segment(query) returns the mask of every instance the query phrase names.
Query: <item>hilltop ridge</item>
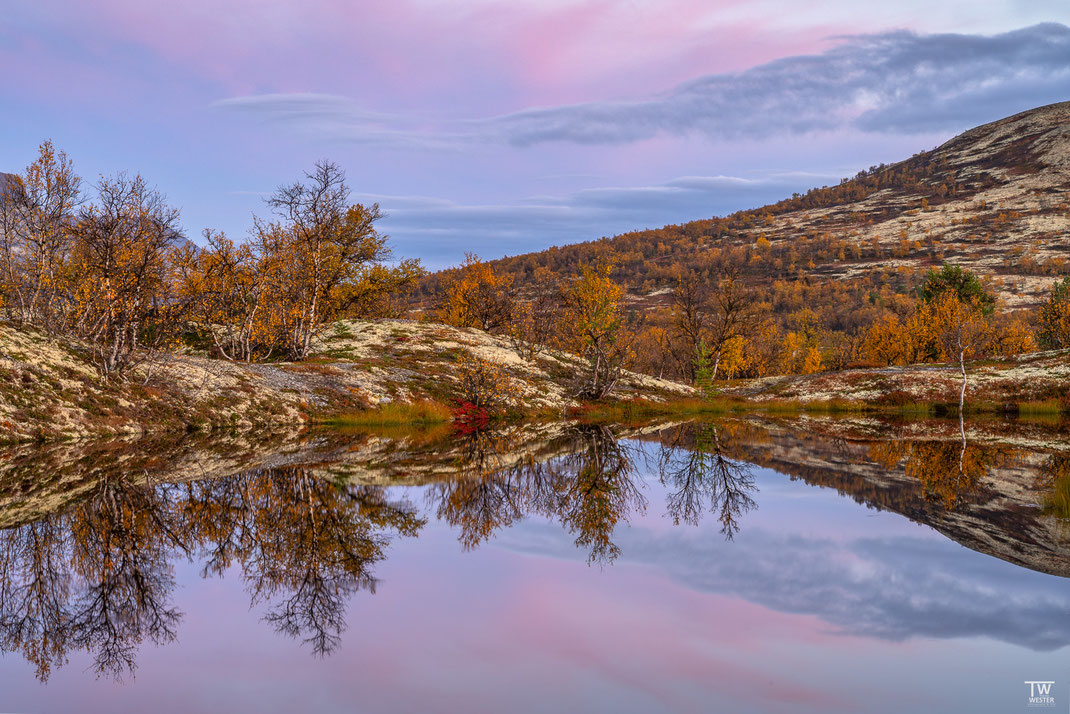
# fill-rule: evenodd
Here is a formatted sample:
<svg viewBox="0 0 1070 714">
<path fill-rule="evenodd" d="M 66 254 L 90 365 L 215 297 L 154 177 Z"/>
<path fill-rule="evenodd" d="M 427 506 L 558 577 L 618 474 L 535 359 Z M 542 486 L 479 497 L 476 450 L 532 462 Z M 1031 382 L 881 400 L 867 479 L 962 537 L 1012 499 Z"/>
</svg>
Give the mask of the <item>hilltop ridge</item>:
<svg viewBox="0 0 1070 714">
<path fill-rule="evenodd" d="M 731 268 L 755 286 L 785 279 L 818 286 L 835 280 L 864 299 L 884 284 L 903 292 L 912 276 L 932 266 L 950 262 L 970 268 L 990 280 L 994 292 L 1010 307 L 1037 304 L 1056 276 L 1070 271 L 1070 101 L 1037 108 L 968 130 L 937 147 L 890 165 L 875 166 L 833 186 L 820 187 L 766 206 L 712 218 L 620 235 L 491 261 L 492 266 L 513 276 L 521 286 L 539 265 L 566 273 L 610 253 L 616 257 L 615 277 L 627 283 L 637 308 L 657 305 L 677 266 L 683 265 L 713 274 Z M 450 270 L 430 276 L 421 287 L 424 300 L 435 294 Z"/>
</svg>

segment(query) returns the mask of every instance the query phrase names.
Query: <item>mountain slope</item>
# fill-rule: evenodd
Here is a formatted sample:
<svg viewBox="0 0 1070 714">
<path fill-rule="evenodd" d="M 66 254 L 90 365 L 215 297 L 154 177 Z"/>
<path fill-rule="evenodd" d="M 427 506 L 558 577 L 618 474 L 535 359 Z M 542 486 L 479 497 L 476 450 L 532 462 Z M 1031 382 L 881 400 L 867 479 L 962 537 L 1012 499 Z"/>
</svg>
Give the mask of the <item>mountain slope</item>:
<svg viewBox="0 0 1070 714">
<path fill-rule="evenodd" d="M 512 274 L 522 285 L 538 265 L 568 273 L 584 263 L 613 252 L 617 258 L 616 277 L 626 282 L 640 306 L 655 304 L 679 265 L 716 275 L 727 269 L 736 270 L 753 285 L 769 287 L 778 280 L 814 286 L 839 282 L 839 291 L 849 290 L 861 305 L 883 291 L 906 293 L 923 269 L 946 262 L 964 265 L 988 277 L 997 293 L 1011 306 L 1035 304 L 1047 290 L 1054 277 L 1070 269 L 1070 102 L 1042 107 L 967 131 L 938 147 L 895 164 L 874 167 L 836 186 L 818 188 L 771 205 L 726 216 L 617 236 L 494 261 L 496 268 Z M 446 271 L 430 277 L 423 287 L 425 299 L 435 294 Z"/>
</svg>

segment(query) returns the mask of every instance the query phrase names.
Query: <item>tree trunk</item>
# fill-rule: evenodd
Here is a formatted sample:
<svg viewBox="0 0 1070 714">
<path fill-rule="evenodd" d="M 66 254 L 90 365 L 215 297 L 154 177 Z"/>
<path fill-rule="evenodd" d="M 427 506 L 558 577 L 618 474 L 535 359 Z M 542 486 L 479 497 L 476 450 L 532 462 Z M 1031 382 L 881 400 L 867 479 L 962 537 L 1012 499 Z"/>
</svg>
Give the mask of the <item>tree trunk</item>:
<svg viewBox="0 0 1070 714">
<path fill-rule="evenodd" d="M 967 384 L 967 375 L 964 364 L 964 350 L 960 350 L 960 368 L 962 377 L 962 381 L 960 393 L 959 410 L 961 416 L 964 406 L 964 401 Z"/>
<path fill-rule="evenodd" d="M 967 447 L 967 442 L 964 424 L 964 418 L 960 407 L 960 421 L 961 447 L 959 459 L 959 471 L 960 481 L 965 478 L 964 464 L 964 460 Z"/>
</svg>

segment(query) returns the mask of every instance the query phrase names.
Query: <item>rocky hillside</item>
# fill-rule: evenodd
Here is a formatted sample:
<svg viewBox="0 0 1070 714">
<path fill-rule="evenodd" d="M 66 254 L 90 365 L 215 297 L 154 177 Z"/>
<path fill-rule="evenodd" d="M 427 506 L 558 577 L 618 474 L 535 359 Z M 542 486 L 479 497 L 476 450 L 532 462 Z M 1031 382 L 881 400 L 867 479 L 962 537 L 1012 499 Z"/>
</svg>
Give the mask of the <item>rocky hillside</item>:
<svg viewBox="0 0 1070 714">
<path fill-rule="evenodd" d="M 320 337 L 313 359 L 299 363 L 240 364 L 191 354 L 166 355 L 139 368 L 124 384 L 100 384 L 92 365 L 76 349 L 34 331 L 21 331 L 0 325 L 0 442 L 153 432 L 214 429 L 292 430 L 308 421 L 392 403 L 431 399 L 450 404 L 458 399 L 459 366 L 463 360 L 486 362 L 497 367 L 509 388 L 508 406 L 520 411 L 561 410 L 575 403 L 569 392 L 579 359 L 566 353 L 543 354 L 530 361 L 520 357 L 507 340 L 473 329 L 459 329 L 437 324 L 385 320 L 340 322 Z M 622 381 L 618 397 L 659 400 L 694 394 L 691 387 L 630 373 Z"/>
<path fill-rule="evenodd" d="M 756 402 L 784 399 L 806 403 L 835 401 L 858 402 L 874 405 L 915 403 L 958 404 L 961 377 L 958 364 L 918 365 L 851 369 L 807 375 L 788 375 L 729 382 L 720 390 L 723 394 Z M 1011 406 L 1032 402 L 1056 402 L 1065 410 L 1070 410 L 1070 350 L 1057 350 L 968 363 L 967 405 L 981 402 Z"/>
<path fill-rule="evenodd" d="M 715 274 L 726 268 L 737 270 L 750 284 L 767 289 L 777 308 L 774 281 L 811 286 L 832 285 L 855 290 L 859 304 L 872 300 L 882 286 L 903 289 L 917 273 L 945 261 L 967 266 L 992 280 L 995 291 L 1011 306 L 1034 304 L 1050 287 L 1054 277 L 1070 270 L 1070 102 L 1042 107 L 970 130 L 938 147 L 892 165 L 877 166 L 835 186 L 818 188 L 775 204 L 727 216 L 632 233 L 495 261 L 494 266 L 515 276 L 521 286 L 538 265 L 567 273 L 609 251 L 617 255 L 616 277 L 627 283 L 638 307 L 660 304 L 677 265 Z M 428 305 L 444 274 L 432 275 L 422 287 Z"/>
</svg>

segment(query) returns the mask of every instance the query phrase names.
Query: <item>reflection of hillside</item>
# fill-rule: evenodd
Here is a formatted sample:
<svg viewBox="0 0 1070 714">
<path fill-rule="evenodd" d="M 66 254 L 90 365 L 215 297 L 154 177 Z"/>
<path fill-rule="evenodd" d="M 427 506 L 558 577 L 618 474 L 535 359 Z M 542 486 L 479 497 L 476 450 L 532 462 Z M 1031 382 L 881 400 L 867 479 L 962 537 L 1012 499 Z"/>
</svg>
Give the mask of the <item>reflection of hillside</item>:
<svg viewBox="0 0 1070 714">
<path fill-rule="evenodd" d="M 119 477 L 131 483 L 176 483 L 223 477 L 251 470 L 299 466 L 325 479 L 363 485 L 425 485 L 448 479 L 469 478 L 483 474 L 502 473 L 570 454 L 575 447 L 575 426 L 562 422 L 515 424 L 465 435 L 455 434 L 448 429 L 428 432 L 408 430 L 391 433 L 325 431 L 252 443 L 241 438 L 191 437 L 175 439 L 118 440 L 0 447 L 0 528 L 29 522 L 88 498 L 97 483 Z M 642 429 L 604 429 L 606 437 L 627 437 L 646 432 Z"/>
<path fill-rule="evenodd" d="M 714 512 L 729 536 L 739 527 L 739 518 L 752 506 L 748 473 L 726 474 L 725 467 L 735 462 L 755 463 L 816 485 L 833 488 L 861 504 L 898 513 L 931 526 L 969 547 L 1039 571 L 1070 575 L 1070 561 L 1061 544 L 1060 521 L 1042 514 L 1036 504 L 1049 502 L 1053 479 L 1048 477 L 1048 491 L 1038 487 L 1059 436 L 1045 425 L 990 421 L 970 425 L 967 451 L 959 450 L 957 422 L 936 421 L 887 424 L 868 419 L 808 419 L 783 422 L 756 418 L 719 421 L 716 425 L 631 428 L 585 427 L 561 422 L 522 424 L 462 436 L 446 432 L 356 433 L 313 433 L 304 439 L 265 444 L 189 439 L 172 442 L 100 442 L 9 449 L 0 464 L 0 526 L 29 522 L 88 497 L 99 481 L 119 476 L 137 482 L 187 482 L 265 468 L 300 466 L 320 478 L 366 485 L 434 485 L 433 511 L 461 530 L 461 542 L 471 548 L 525 515 L 558 515 L 567 507 L 566 486 L 582 473 L 580 453 L 607 460 L 598 467 L 612 472 L 610 440 L 635 437 L 661 442 L 659 476 L 670 492 L 668 511 L 677 522 L 693 522 L 701 513 Z M 623 453 L 616 458 L 618 474 L 632 471 Z"/>
<path fill-rule="evenodd" d="M 249 470 L 302 466 L 326 478 L 342 478 L 361 485 L 412 484 L 469 473 L 473 468 L 500 469 L 535 458 L 546 459 L 552 454 L 544 452 L 561 429 L 555 425 L 514 426 L 498 433 L 493 450 L 484 445 L 484 464 L 475 467 L 470 444 L 450 438 L 450 434 L 409 432 L 389 436 L 366 433 L 349 434 L 328 432 L 255 441 L 237 437 L 193 436 L 182 438 L 124 439 L 39 445 L 26 444 L 0 448 L 0 528 L 30 522 L 90 497 L 98 483 L 119 478 L 129 483 L 176 483 L 223 477 Z"/>
<path fill-rule="evenodd" d="M 995 438 L 970 438 L 964 458 L 965 470 L 959 473 L 959 459 L 962 455 L 957 422 L 932 422 L 930 432 L 946 435 L 940 439 L 917 439 L 918 423 L 886 427 L 883 439 L 839 436 L 834 421 L 814 422 L 804 429 L 799 422 L 787 424 L 755 419 L 732 423 L 731 431 L 722 427 L 722 445 L 732 457 L 761 465 L 813 485 L 836 489 L 839 493 L 869 507 L 896 512 L 931 527 L 967 547 L 1031 569 L 1070 577 L 1070 555 L 1059 520 L 1045 515 L 1039 505 L 1047 496 L 1042 484 L 1046 465 L 1053 457 L 1048 453 L 1017 448 Z M 694 426 L 682 426 L 659 434 L 660 440 L 687 445 L 693 439 Z"/>
<path fill-rule="evenodd" d="M 356 469 L 372 482 L 387 479 L 371 465 L 390 453 L 432 487 L 427 492 L 437 515 L 460 529 L 462 544 L 470 548 L 516 519 L 537 513 L 558 520 L 592 562 L 609 563 L 619 554 L 612 537 L 617 524 L 645 506 L 630 448 L 603 426 L 555 426 L 544 440 L 524 441 L 530 434 L 520 427 L 454 436 L 447 444 L 409 436 L 388 441 L 375 437 L 313 439 L 271 456 L 242 456 L 238 463 L 275 463 L 271 468 L 249 468 L 226 476 L 227 458 L 214 459 L 193 443 L 171 445 L 155 457 L 130 453 L 131 443 L 109 452 L 94 450 L 82 455 L 51 447 L 35 455 L 23 451 L 7 461 L 2 483 L 9 504 L 3 521 L 19 523 L 0 531 L 0 651 L 21 652 L 43 680 L 75 650 L 90 652 L 98 674 L 121 676 L 134 670 L 137 650 L 145 641 L 161 644 L 174 640 L 182 615 L 173 602 L 173 565 L 180 560 L 197 558 L 203 577 L 220 576 L 237 565 L 253 604 L 268 608 L 264 619 L 282 633 L 304 641 L 318 655 L 332 652 L 346 627 L 346 602 L 360 590 L 375 591 L 374 568 L 393 536 L 416 536 L 426 522 L 409 503 L 390 499 L 385 488 L 342 475 Z M 41 485 L 26 498 L 19 497 L 34 474 Z M 306 466 L 284 465 L 301 457 L 309 462 Z M 420 464 L 414 454 L 430 449 Z"/>
</svg>

